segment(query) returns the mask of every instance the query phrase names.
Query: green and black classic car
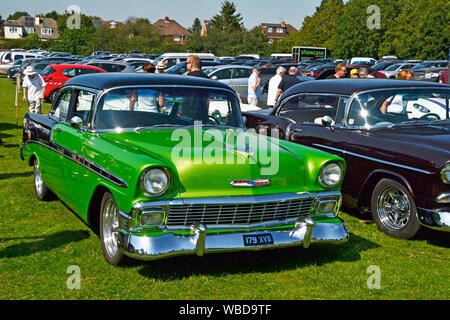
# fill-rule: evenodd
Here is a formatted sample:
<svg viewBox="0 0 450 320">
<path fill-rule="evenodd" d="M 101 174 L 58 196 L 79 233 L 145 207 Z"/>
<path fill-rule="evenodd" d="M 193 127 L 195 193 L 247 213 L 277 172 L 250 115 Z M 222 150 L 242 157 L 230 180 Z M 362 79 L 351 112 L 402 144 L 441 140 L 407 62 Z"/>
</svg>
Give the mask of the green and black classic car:
<svg viewBox="0 0 450 320">
<path fill-rule="evenodd" d="M 63 86 L 48 115 L 26 114 L 24 121 L 24 132 L 21 158 L 34 168 L 34 179 L 37 198 L 45 201 L 54 194 L 99 233 L 105 258 L 112 265 L 122 264 L 128 258 L 151 260 L 180 255 L 267 249 L 294 246 L 308 247 L 312 243 L 338 243 L 348 240 L 348 232 L 344 223 L 338 216 L 341 203 L 340 189 L 345 171 L 345 163 L 342 158 L 322 151 L 246 131 L 236 93 L 229 86 L 211 80 L 171 75 L 137 74 L 111 74 L 82 75 L 70 80 Z"/>
</svg>

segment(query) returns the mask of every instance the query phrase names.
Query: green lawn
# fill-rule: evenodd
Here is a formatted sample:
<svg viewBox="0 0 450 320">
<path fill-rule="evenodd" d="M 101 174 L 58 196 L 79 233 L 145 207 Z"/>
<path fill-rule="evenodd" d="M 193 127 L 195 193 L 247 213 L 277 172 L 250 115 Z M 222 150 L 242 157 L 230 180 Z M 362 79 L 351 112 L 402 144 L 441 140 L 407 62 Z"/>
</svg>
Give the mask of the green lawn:
<svg viewBox="0 0 450 320">
<path fill-rule="evenodd" d="M 24 101 L 20 103 L 19 126 L 15 126 L 14 85 L 4 77 L 0 80 L 0 130 L 4 143 L 0 150 L 0 299 L 227 299 L 448 299 L 450 295 L 450 241 L 449 234 L 426 230 L 418 240 L 408 241 L 393 239 L 379 232 L 371 219 L 361 220 L 358 216 L 341 213 L 351 234 L 350 242 L 342 245 L 312 246 L 308 249 L 298 248 L 249 253 L 181 257 L 153 262 L 137 262 L 129 267 L 115 268 L 108 265 L 103 257 L 99 237 L 59 200 L 45 203 L 37 200 L 34 193 L 32 170 L 18 157 L 22 136 L 22 120 L 26 110 Z M 68 277 L 67 268 L 72 265 L 80 266 L 81 273 L 81 290 L 68 290 L 66 283 Z M 381 271 L 381 289 L 368 290 L 367 284 L 367 267 L 377 265 Z M 47 103 L 45 111 L 50 110 Z"/>
</svg>

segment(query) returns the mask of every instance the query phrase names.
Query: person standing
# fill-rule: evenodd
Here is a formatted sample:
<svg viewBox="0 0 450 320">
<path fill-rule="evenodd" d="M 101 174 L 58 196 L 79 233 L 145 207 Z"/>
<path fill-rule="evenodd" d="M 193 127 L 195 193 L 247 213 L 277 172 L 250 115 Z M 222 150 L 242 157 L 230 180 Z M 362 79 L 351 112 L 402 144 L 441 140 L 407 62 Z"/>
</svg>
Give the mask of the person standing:
<svg viewBox="0 0 450 320">
<path fill-rule="evenodd" d="M 279 66 L 276 71 L 276 75 L 271 78 L 269 82 L 268 92 L 267 105 L 268 106 L 274 106 L 276 102 L 276 96 L 278 89 L 278 87 L 281 81 L 283 76 L 286 74 L 286 68 Z"/>
<path fill-rule="evenodd" d="M 29 112 L 41 114 L 42 112 L 42 100 L 44 99 L 44 95 L 46 84 L 40 74 L 37 73 L 32 66 L 28 66 L 24 71 L 25 78 L 24 78 L 22 86 L 24 88 L 23 95 L 23 100 L 29 104 Z"/>
<path fill-rule="evenodd" d="M 373 78 L 375 77 L 369 74 L 369 70 L 367 68 L 363 67 L 362 66 L 359 70 L 359 77 L 362 78 Z"/>
<path fill-rule="evenodd" d="M 187 58 L 186 63 L 186 67 L 188 71 L 186 75 L 188 76 L 204 78 L 209 79 L 209 77 L 200 69 L 202 68 L 201 59 L 196 55 L 192 55 Z"/>
<path fill-rule="evenodd" d="M 254 106 L 258 106 L 258 98 L 256 92 L 262 81 L 260 77 L 260 70 L 254 68 L 252 73 L 248 80 L 248 97 L 247 95 L 248 100 L 248 104 Z"/>
<path fill-rule="evenodd" d="M 278 87 L 278 89 L 275 100 L 278 101 L 279 97 L 286 91 L 291 87 L 299 83 L 300 83 L 300 81 L 297 77 L 297 68 L 293 66 L 289 70 L 289 74 L 284 76 L 281 81 Z"/>
<path fill-rule="evenodd" d="M 340 79 L 344 78 L 346 74 L 347 68 L 345 64 L 340 63 L 340 64 L 337 65 L 335 69 L 335 74 L 329 76 L 325 79 Z"/>
<path fill-rule="evenodd" d="M 358 69 L 352 69 L 350 72 L 350 78 L 360 78 L 359 71 Z"/>
<path fill-rule="evenodd" d="M 157 74 L 161 74 L 165 73 L 166 66 L 164 62 L 162 61 L 158 62 L 158 63 L 156 67 L 156 72 Z"/>
<path fill-rule="evenodd" d="M 151 63 L 146 63 L 144 64 L 143 65 L 142 72 L 145 73 L 155 73 L 156 67 Z"/>
</svg>

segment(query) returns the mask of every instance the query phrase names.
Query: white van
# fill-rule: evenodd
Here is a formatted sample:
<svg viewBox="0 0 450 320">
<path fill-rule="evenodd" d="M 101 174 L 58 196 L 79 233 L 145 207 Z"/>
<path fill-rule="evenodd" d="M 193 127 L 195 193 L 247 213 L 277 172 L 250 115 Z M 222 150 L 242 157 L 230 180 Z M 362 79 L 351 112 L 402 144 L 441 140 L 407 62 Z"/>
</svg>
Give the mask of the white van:
<svg viewBox="0 0 450 320">
<path fill-rule="evenodd" d="M 270 57 L 275 58 L 293 58 L 293 55 L 292 54 L 280 53 L 275 53 L 270 55 L 272 56 Z"/>
<path fill-rule="evenodd" d="M 1 57 L 1 64 L 8 64 L 13 63 L 18 60 L 20 60 L 26 58 L 40 58 L 44 57 L 41 54 L 24 52 L 25 51 L 6 51 Z"/>
<path fill-rule="evenodd" d="M 376 63 L 376 60 L 372 58 L 368 57 L 355 57 L 351 59 L 349 64 L 352 65 L 356 62 L 362 61 L 367 62 L 372 62 Z"/>
<path fill-rule="evenodd" d="M 189 56 L 193 55 L 197 55 L 202 61 L 215 61 L 217 60 L 214 54 L 208 53 L 164 53 L 152 62 L 155 66 L 161 61 L 165 63 L 166 65 L 166 69 L 171 67 L 182 62 L 185 62 Z"/>
</svg>

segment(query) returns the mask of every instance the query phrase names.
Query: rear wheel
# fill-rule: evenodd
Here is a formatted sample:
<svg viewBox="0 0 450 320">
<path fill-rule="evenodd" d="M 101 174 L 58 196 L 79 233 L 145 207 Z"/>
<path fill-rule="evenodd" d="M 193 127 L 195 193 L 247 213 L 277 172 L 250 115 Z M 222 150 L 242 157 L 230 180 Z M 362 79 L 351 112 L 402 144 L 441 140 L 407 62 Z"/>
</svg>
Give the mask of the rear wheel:
<svg viewBox="0 0 450 320">
<path fill-rule="evenodd" d="M 420 224 L 417 217 L 417 210 L 413 199 L 409 191 L 401 184 L 390 179 L 382 179 L 375 187 L 372 195 L 371 204 L 372 215 L 376 224 L 381 231 L 393 237 L 403 239 L 411 239 L 417 234 L 420 229 Z"/>
<path fill-rule="evenodd" d="M 100 211 L 100 236 L 102 243 L 102 248 L 104 256 L 108 263 L 114 266 L 123 265 L 129 259 L 118 250 L 118 240 L 119 218 L 119 210 L 113 196 L 110 192 L 106 192 L 103 196 Z"/>
<path fill-rule="evenodd" d="M 34 160 L 34 180 L 36 196 L 38 200 L 42 201 L 46 201 L 50 200 L 51 196 L 51 192 L 45 184 L 42 177 L 38 160 L 36 160 L 38 159 Z"/>
</svg>

